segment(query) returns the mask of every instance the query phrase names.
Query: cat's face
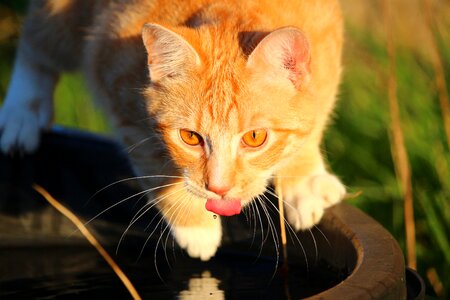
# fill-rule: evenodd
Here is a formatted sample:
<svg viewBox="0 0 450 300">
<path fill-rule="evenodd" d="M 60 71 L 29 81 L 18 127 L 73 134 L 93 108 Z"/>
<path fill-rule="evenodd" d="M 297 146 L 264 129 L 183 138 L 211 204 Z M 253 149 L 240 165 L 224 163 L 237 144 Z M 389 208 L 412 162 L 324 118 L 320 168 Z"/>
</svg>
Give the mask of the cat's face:
<svg viewBox="0 0 450 300">
<path fill-rule="evenodd" d="M 151 25 L 144 33 L 144 42 L 149 53 L 149 62 L 152 85 L 148 88 L 149 109 L 159 124 L 162 135 L 173 160 L 185 177 L 187 189 L 197 196 L 207 199 L 239 200 L 243 207 L 255 197 L 263 193 L 272 175 L 285 158 L 300 150 L 311 129 L 313 111 L 306 92 L 299 96 L 299 80 L 306 80 L 308 59 L 305 65 L 300 65 L 300 57 L 290 57 L 285 48 L 275 49 L 274 43 L 281 43 L 282 37 L 292 38 L 294 29 L 284 29 L 272 37 L 273 33 L 267 36 L 247 59 L 239 52 L 220 44 L 226 40 L 198 42 L 194 45 L 195 41 L 187 41 L 171 31 L 157 25 Z M 264 57 L 270 49 L 281 61 L 280 70 Z M 300 46 L 293 40 L 293 46 Z M 284 51 L 281 56 L 277 51 Z"/>
</svg>

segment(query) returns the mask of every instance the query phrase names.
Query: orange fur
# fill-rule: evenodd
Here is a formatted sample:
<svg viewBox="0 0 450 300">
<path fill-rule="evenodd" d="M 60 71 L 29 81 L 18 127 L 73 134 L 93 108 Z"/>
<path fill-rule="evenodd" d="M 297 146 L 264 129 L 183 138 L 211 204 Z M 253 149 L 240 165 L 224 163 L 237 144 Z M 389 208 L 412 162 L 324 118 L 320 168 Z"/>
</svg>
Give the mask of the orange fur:
<svg viewBox="0 0 450 300">
<path fill-rule="evenodd" d="M 138 175 L 160 174 L 185 175 L 187 188 L 164 199 L 159 205 L 170 224 L 183 227 L 211 227 L 218 222 L 204 208 L 205 199 L 219 196 L 207 190 L 208 184 L 228 189 L 224 200 L 238 198 L 244 206 L 264 191 L 273 176 L 282 178 L 283 187 L 294 194 L 297 187 L 317 174 L 326 174 L 319 148 L 324 128 L 334 105 L 341 71 L 342 21 L 338 3 L 334 0 L 312 1 L 271 1 L 153 0 L 99 0 L 95 1 L 75 0 L 35 0 L 32 4 L 24 29 L 21 54 L 37 65 L 43 65 L 56 73 L 81 66 L 89 80 L 94 94 L 107 111 L 120 139 L 128 146 L 132 146 L 146 138 L 153 137 L 149 142 L 144 142 L 129 154 Z M 251 129 L 268 129 L 268 141 L 258 149 L 245 148 L 239 139 Z M 200 133 L 205 143 L 197 147 L 184 145 L 177 133 L 179 129 L 187 129 Z M 164 196 L 174 192 L 177 188 L 167 188 L 157 195 Z M 143 182 L 145 187 L 152 187 L 156 181 Z M 191 215 L 180 217 L 176 215 L 188 211 Z M 180 199 L 186 199 L 190 204 L 180 204 Z"/>
</svg>

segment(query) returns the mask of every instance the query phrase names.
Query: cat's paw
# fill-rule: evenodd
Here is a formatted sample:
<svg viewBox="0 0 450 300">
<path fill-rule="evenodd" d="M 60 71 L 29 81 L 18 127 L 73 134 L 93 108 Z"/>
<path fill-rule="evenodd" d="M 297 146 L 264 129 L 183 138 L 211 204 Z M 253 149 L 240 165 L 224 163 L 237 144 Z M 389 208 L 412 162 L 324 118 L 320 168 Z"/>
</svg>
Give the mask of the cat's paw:
<svg viewBox="0 0 450 300">
<path fill-rule="evenodd" d="M 194 258 L 198 258 L 204 261 L 208 260 L 213 256 L 214 256 L 220 244 L 222 236 L 222 232 L 220 224 L 220 221 L 218 221 L 219 226 L 203 227 L 190 227 L 174 226 L 173 231 L 176 240 L 180 247 L 186 250 L 189 255 Z"/>
<path fill-rule="evenodd" d="M 40 132 L 43 126 L 39 121 L 39 115 L 35 112 L 25 107 L 20 107 L 13 105 L 5 105 L 0 111 L 0 148 L 2 152 L 7 153 L 17 150 L 18 151 L 23 151 L 27 153 L 33 152 L 38 147 L 40 135 Z"/>
<path fill-rule="evenodd" d="M 346 193 L 346 189 L 336 176 L 328 173 L 322 173 L 310 176 L 295 184 L 287 185 L 283 185 L 284 200 L 286 204 L 286 215 L 288 220 L 294 227 L 297 230 L 310 228 L 319 222 L 323 215 L 325 209 L 341 201 Z"/>
<path fill-rule="evenodd" d="M 52 73 L 43 71 L 39 68 L 33 67 L 19 58 L 14 67 L 11 80 L 3 106 L 0 109 L 0 150 L 5 153 L 13 151 L 19 151 L 29 153 L 34 151 L 38 147 L 40 138 L 40 131 L 45 128 L 50 124 L 52 118 L 53 110 L 52 106 L 53 92 L 57 79 L 56 75 Z"/>
</svg>

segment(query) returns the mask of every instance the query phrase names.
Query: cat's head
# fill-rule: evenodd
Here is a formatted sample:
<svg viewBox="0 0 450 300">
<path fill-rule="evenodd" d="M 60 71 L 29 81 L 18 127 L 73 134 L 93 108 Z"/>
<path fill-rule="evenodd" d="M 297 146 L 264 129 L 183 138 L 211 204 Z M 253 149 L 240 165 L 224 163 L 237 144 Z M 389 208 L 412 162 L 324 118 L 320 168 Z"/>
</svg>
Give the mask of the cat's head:
<svg viewBox="0 0 450 300">
<path fill-rule="evenodd" d="M 265 191 L 267 185 L 277 168 L 290 156 L 297 152 L 308 137 L 313 124 L 314 108 L 309 85 L 310 47 L 303 33 L 292 27 L 281 28 L 270 33 L 239 33 L 220 30 L 216 28 L 202 29 L 168 28 L 154 24 L 147 24 L 143 31 L 143 40 L 148 53 L 148 60 L 151 82 L 147 90 L 149 112 L 153 115 L 158 123 L 164 140 L 173 160 L 185 177 L 188 190 L 200 197 L 208 200 L 207 209 L 222 215 L 231 215 L 239 212 L 240 208 Z M 247 55 L 243 49 L 251 49 Z M 243 34 L 249 35 L 243 39 Z"/>
</svg>

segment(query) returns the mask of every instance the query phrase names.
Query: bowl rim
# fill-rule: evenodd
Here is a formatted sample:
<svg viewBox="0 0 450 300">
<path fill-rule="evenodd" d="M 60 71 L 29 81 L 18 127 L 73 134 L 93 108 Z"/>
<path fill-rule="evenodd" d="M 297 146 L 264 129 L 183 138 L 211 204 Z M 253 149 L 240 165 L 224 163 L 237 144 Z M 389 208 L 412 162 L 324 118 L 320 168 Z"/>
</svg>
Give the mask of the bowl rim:
<svg viewBox="0 0 450 300">
<path fill-rule="evenodd" d="M 403 254 L 397 242 L 388 231 L 377 222 L 359 209 L 346 203 L 342 203 L 329 208 L 324 217 L 324 222 L 331 222 L 332 226 L 338 228 L 352 244 L 356 251 L 357 257 L 357 261 L 354 269 L 348 277 L 340 283 L 333 287 L 320 293 L 307 298 L 308 300 L 325 299 L 406 299 L 405 272 L 405 266 Z"/>
</svg>

